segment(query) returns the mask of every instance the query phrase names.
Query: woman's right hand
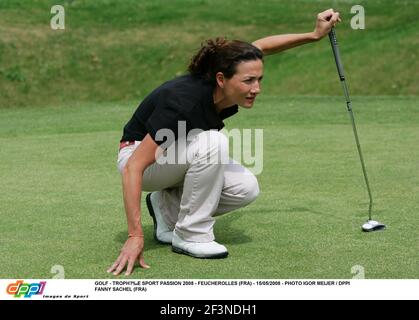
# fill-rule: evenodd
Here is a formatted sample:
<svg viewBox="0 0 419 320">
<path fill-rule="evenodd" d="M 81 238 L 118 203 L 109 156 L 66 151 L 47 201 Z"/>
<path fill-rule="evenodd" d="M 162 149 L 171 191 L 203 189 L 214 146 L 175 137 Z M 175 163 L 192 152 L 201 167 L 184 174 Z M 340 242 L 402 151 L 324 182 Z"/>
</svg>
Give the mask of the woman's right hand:
<svg viewBox="0 0 419 320">
<path fill-rule="evenodd" d="M 142 177 L 144 170 L 155 161 L 155 154 L 159 146 L 154 141 L 148 133 L 140 144 L 135 150 L 129 159 L 122 172 L 122 180 L 124 200 L 124 205 L 127 219 L 129 238 L 125 243 L 118 258 L 112 266 L 107 271 L 108 273 L 113 272 L 114 276 L 120 274 L 126 268 L 125 276 L 131 274 L 135 264 L 138 261 L 141 268 L 150 268 L 144 261 L 143 252 L 144 244 L 144 240 L 141 222 L 141 210 L 140 205 L 141 201 Z"/>
<path fill-rule="evenodd" d="M 144 236 L 133 236 L 128 238 L 123 247 L 119 256 L 112 266 L 106 271 L 109 273 L 113 272 L 113 275 L 119 275 L 126 267 L 126 271 L 125 275 L 130 275 L 134 268 L 135 264 L 138 260 L 140 267 L 147 269 L 151 267 L 145 263 L 143 255 L 144 241 Z"/>
</svg>

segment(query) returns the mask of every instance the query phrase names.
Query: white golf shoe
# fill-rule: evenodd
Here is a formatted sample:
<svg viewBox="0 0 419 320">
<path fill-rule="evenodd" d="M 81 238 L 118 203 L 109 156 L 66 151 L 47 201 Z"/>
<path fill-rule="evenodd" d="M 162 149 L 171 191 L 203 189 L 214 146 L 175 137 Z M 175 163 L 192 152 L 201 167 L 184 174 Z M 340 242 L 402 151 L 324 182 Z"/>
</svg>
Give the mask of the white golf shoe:
<svg viewBox="0 0 419 320">
<path fill-rule="evenodd" d="M 197 258 L 205 258 L 210 259 L 223 258 L 227 257 L 228 253 L 226 247 L 214 241 L 210 242 L 203 243 L 199 242 L 194 242 L 186 241 L 182 239 L 173 231 L 172 250 L 174 252 L 188 255 Z"/>
<path fill-rule="evenodd" d="M 163 218 L 162 214 L 158 205 L 158 197 L 157 192 L 151 192 L 146 197 L 146 203 L 150 214 L 153 219 L 154 227 L 154 239 L 160 243 L 165 244 L 172 244 L 173 231 L 167 225 Z"/>
</svg>

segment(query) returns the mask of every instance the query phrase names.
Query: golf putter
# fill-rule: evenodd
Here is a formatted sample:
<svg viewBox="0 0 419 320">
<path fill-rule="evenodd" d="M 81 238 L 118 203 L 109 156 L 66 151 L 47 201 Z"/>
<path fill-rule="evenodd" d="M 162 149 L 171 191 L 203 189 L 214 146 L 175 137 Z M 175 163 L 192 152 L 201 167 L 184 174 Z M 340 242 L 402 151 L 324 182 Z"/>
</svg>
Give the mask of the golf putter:
<svg viewBox="0 0 419 320">
<path fill-rule="evenodd" d="M 366 232 L 381 230 L 385 229 L 385 225 L 377 221 L 373 220 L 371 216 L 373 201 L 368 179 L 358 136 L 353 112 L 346 83 L 344 74 L 343 65 L 340 58 L 340 54 L 337 41 L 336 34 L 333 27 L 329 33 L 329 37 L 333 52 L 339 76 L 343 89 L 346 101 L 347 107 L 351 120 L 356 143 L 359 156 L 361 163 L 363 173 L 369 197 L 369 213 L 368 220 L 362 226 L 362 230 Z"/>
</svg>

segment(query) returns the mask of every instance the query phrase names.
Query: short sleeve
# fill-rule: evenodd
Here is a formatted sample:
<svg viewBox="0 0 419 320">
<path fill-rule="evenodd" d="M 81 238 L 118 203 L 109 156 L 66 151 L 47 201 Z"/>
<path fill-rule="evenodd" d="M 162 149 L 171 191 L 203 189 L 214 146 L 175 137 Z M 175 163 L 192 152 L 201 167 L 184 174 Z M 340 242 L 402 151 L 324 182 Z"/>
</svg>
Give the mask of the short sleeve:
<svg viewBox="0 0 419 320">
<path fill-rule="evenodd" d="M 171 142 L 178 139 L 178 122 L 183 120 L 180 111 L 180 102 L 176 95 L 167 91 L 162 91 L 155 101 L 154 110 L 145 124 L 147 131 L 156 143 L 160 145 L 166 141 Z"/>
</svg>

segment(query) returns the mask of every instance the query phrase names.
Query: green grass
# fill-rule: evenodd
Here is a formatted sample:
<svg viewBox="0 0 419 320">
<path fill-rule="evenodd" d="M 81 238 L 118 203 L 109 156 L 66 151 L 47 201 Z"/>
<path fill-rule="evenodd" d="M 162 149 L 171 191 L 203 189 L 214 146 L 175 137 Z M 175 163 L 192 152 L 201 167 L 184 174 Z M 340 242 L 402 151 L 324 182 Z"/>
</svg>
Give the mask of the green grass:
<svg viewBox="0 0 419 320">
<path fill-rule="evenodd" d="M 387 231 L 367 234 L 361 232 L 360 227 L 367 217 L 368 201 L 351 127 L 342 97 L 281 97 L 263 94 L 252 110 L 241 110 L 239 114 L 227 121 L 227 128 L 264 128 L 264 168 L 259 180 L 262 195 L 250 206 L 218 218 L 215 227 L 216 239 L 228 247 L 230 256 L 222 260 L 200 260 L 172 253 L 169 247 L 157 244 L 152 238 L 152 221 L 142 203 L 146 246 L 145 259 L 153 267 L 148 270 L 135 269 L 134 278 L 352 278 L 351 268 L 356 265 L 364 266 L 366 278 L 418 278 L 418 238 L 419 148 L 419 126 L 418 97 L 354 97 L 353 105 L 375 202 L 373 216 L 388 225 Z M 51 278 L 51 266 L 63 265 L 66 278 L 101 278 L 112 277 L 104 271 L 113 262 L 126 238 L 126 224 L 121 195 L 120 178 L 116 168 L 116 154 L 122 127 L 134 110 L 137 102 L 125 103 L 107 103 L 69 104 L 58 107 L 30 108 L 1 110 L 0 123 L 0 278 Z"/>
<path fill-rule="evenodd" d="M 343 20 L 337 31 L 344 65 L 351 82 L 353 91 L 360 95 L 418 95 L 419 67 L 417 53 L 419 48 L 417 14 L 419 10 L 419 2 L 415 0 L 335 0 L 293 0 L 265 0 L 256 2 L 252 0 L 233 1 L 219 0 L 101 0 L 91 1 L 85 0 L 63 1 L 66 12 L 66 31 L 54 31 L 50 29 L 50 7 L 58 3 L 54 0 L 9 0 L 0 2 L 0 109 L 18 106 L 40 106 L 68 104 L 75 101 L 93 102 L 113 101 L 117 102 L 138 100 L 163 81 L 183 72 L 186 68 L 190 58 L 204 39 L 219 36 L 225 36 L 250 41 L 273 34 L 307 32 L 313 30 L 316 14 L 332 6 L 341 12 Z M 272 94 L 309 95 L 340 95 L 340 88 L 335 86 L 336 71 L 329 43 L 327 38 L 322 41 L 266 58 L 265 88 Z M 353 4 L 362 4 L 366 11 L 366 30 L 351 30 L 350 23 L 352 16 L 350 10 Z"/>
<path fill-rule="evenodd" d="M 386 232 L 363 234 L 359 228 L 367 217 L 368 200 L 352 133 L 328 39 L 265 58 L 264 94 L 252 111 L 243 110 L 227 122 L 228 128 L 264 128 L 264 167 L 259 179 L 262 194 L 254 204 L 218 219 L 215 232 L 218 240 L 229 248 L 230 258 L 217 261 L 198 260 L 172 253 L 168 247 L 153 243 L 152 222 L 143 203 L 146 240 L 146 261 L 153 267 L 146 271 L 137 269 L 132 277 L 141 278 L 352 278 L 351 268 L 356 265 L 364 266 L 366 278 L 418 278 L 418 228 L 419 156 L 418 65 L 417 53 L 419 48 L 417 15 L 419 2 L 415 0 L 331 0 L 259 1 L 191 0 L 96 0 L 62 1 L 66 11 L 66 31 L 51 31 L 50 26 L 52 0 L 10 0 L 0 3 L 0 278 L 50 278 L 53 265 L 64 265 L 66 278 L 106 278 L 105 270 L 115 259 L 126 237 L 126 226 L 121 194 L 120 179 L 115 162 L 122 127 L 131 115 L 140 99 L 162 82 L 184 72 L 190 57 L 204 39 L 221 36 L 251 41 L 272 34 L 305 32 L 313 30 L 316 13 L 332 6 L 341 12 L 343 20 L 337 31 L 350 92 L 354 95 L 354 109 L 374 198 L 374 217 L 388 225 Z M 366 30 L 356 31 L 350 28 L 351 6 L 362 4 L 366 11 Z"/>
</svg>

